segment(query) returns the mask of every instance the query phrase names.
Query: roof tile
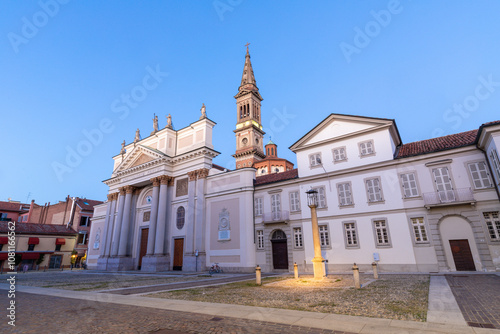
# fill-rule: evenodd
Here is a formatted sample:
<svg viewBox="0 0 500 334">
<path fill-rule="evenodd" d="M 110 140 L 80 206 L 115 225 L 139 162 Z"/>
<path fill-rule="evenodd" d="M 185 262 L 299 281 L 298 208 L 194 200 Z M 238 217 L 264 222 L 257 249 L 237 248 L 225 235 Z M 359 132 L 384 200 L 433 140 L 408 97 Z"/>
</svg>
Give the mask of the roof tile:
<svg viewBox="0 0 500 334">
<path fill-rule="evenodd" d="M 58 235 L 75 235 L 78 233 L 71 228 L 67 228 L 66 225 L 39 224 L 35 223 L 15 223 L 15 230 L 16 234 L 35 234 Z M 9 222 L 0 221 L 0 233 L 6 233 L 9 231 L 8 226 Z"/>
<path fill-rule="evenodd" d="M 255 185 L 260 185 L 278 182 L 296 178 L 298 178 L 298 170 L 296 169 L 292 169 L 284 172 L 269 174 L 261 176 L 256 177 Z"/>
</svg>

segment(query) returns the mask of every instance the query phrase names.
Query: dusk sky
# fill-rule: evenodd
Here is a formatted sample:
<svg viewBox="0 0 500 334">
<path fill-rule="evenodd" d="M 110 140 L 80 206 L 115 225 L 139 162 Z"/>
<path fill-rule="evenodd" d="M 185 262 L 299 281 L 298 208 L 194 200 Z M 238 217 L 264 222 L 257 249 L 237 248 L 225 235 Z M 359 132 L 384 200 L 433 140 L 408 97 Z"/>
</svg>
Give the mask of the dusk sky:
<svg viewBox="0 0 500 334">
<path fill-rule="evenodd" d="M 56 0 L 22 1 L 0 1 L 0 102 L 3 161 L 0 168 L 0 200 L 11 198 L 22 202 L 55 203 L 69 195 L 105 201 L 108 187 L 101 182 L 111 177 L 114 155 L 119 154 L 122 140 L 131 143 L 138 127 L 144 139 L 153 129 L 153 114 L 158 115 L 160 129 L 166 125 L 166 115 L 171 114 L 175 129 L 180 129 L 199 119 L 201 105 L 205 103 L 208 117 L 216 122 L 213 140 L 214 148 L 221 153 L 213 162 L 228 168 L 234 168 L 236 110 L 234 97 L 240 83 L 245 57 L 245 44 L 250 43 L 250 54 L 257 83 L 262 97 L 262 124 L 266 132 L 265 143 L 271 135 L 280 156 L 296 163 L 295 155 L 287 148 L 331 113 L 337 113 L 395 119 L 404 143 L 475 129 L 483 123 L 500 119 L 500 1 L 266 1 L 232 0 L 197 1 L 80 1 Z"/>
</svg>

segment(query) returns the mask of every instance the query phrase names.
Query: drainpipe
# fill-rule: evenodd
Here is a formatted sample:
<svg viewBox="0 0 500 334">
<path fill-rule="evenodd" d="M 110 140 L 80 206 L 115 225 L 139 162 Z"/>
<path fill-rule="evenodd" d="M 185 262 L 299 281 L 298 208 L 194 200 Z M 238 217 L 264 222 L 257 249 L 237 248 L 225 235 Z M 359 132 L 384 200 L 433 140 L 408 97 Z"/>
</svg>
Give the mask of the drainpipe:
<svg viewBox="0 0 500 334">
<path fill-rule="evenodd" d="M 69 221 L 67 223 L 67 228 L 68 228 L 73 225 L 74 215 L 75 215 L 76 199 L 78 198 L 74 197 L 71 197 L 72 201 L 73 201 L 69 218 Z"/>
<path fill-rule="evenodd" d="M 35 199 L 34 201 L 34 198 L 31 202 L 28 214 L 27 222 L 31 222 L 31 217 L 34 206 Z"/>
</svg>

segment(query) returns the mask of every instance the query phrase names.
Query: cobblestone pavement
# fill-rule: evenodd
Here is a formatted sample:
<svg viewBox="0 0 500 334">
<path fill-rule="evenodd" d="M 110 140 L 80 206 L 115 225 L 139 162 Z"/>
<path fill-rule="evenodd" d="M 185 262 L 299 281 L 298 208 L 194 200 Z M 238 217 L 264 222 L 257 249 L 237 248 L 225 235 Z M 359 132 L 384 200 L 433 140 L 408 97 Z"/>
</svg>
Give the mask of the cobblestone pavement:
<svg viewBox="0 0 500 334">
<path fill-rule="evenodd" d="M 469 326 L 476 327 L 500 329 L 500 276 L 494 275 L 466 275 L 455 274 L 451 275 L 445 275 L 449 285 L 463 315 Z"/>
<path fill-rule="evenodd" d="M 201 281 L 195 281 L 175 283 L 171 283 L 158 285 L 126 288 L 110 290 L 103 290 L 99 292 L 101 292 L 124 295 L 138 294 L 142 294 L 152 292 L 177 290 L 190 288 L 194 288 L 203 286 L 216 285 L 225 283 L 229 283 L 255 279 L 255 274 L 248 274 L 250 275 L 245 275 L 230 277 L 226 277 L 214 278 Z M 262 277 L 267 277 L 274 276 L 276 275 L 270 274 L 263 274 Z"/>
<path fill-rule="evenodd" d="M 53 334 L 60 333 L 82 334 L 87 333 L 121 333 L 125 334 L 134 333 L 174 334 L 183 333 L 277 333 L 318 334 L 320 333 L 353 334 L 349 332 L 325 330 L 267 322 L 199 314 L 109 303 L 88 301 L 16 292 L 16 327 L 7 324 L 6 316 L 1 316 L 0 333 L 49 333 Z M 5 312 L 8 301 L 4 293 L 0 298 L 0 308 Z"/>
</svg>

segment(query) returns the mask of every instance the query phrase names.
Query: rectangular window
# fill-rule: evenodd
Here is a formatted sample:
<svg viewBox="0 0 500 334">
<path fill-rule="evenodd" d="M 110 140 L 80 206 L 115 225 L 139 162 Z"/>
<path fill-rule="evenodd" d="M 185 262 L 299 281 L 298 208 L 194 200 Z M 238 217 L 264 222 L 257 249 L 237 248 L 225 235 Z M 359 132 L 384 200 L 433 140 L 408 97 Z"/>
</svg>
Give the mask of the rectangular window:
<svg viewBox="0 0 500 334">
<path fill-rule="evenodd" d="M 415 197 L 419 196 L 417 184 L 415 174 L 413 173 L 408 173 L 406 174 L 402 174 L 400 175 L 405 198 Z"/>
<path fill-rule="evenodd" d="M 294 245 L 296 248 L 300 248 L 304 246 L 303 245 L 302 231 L 301 227 L 299 227 L 293 229 L 294 237 Z"/>
<path fill-rule="evenodd" d="M 358 246 L 358 243 L 357 234 L 355 222 L 351 222 L 347 223 L 344 223 L 344 229 L 345 235 L 346 247 L 351 247 Z"/>
<path fill-rule="evenodd" d="M 290 211 L 295 212 L 300 211 L 300 205 L 299 196 L 299 192 L 291 192 L 290 195 Z"/>
<path fill-rule="evenodd" d="M 374 141 L 365 141 L 367 142 L 363 142 L 359 143 L 359 148 L 361 157 L 362 156 L 366 156 L 374 153 L 373 142 Z"/>
<path fill-rule="evenodd" d="M 497 151 L 496 150 L 492 150 L 490 154 L 490 157 L 492 162 L 493 168 L 495 171 L 497 178 L 498 181 L 500 181 L 500 162 Z"/>
<path fill-rule="evenodd" d="M 263 198 L 255 198 L 255 215 L 258 216 L 263 214 L 262 199 Z"/>
<path fill-rule="evenodd" d="M 489 188 L 493 186 L 492 182 L 490 180 L 489 174 L 485 162 L 476 162 L 472 163 L 469 163 L 468 166 L 472 181 L 475 189 L 482 189 Z"/>
<path fill-rule="evenodd" d="M 369 203 L 370 202 L 378 202 L 383 200 L 382 196 L 382 192 L 380 186 L 380 181 L 377 177 L 373 179 L 367 179 L 366 182 L 366 186 L 368 198 Z"/>
<path fill-rule="evenodd" d="M 385 220 L 377 220 L 373 221 L 375 233 L 377 246 L 390 246 L 389 234 L 388 231 L 387 224 Z"/>
<path fill-rule="evenodd" d="M 87 242 L 87 232 L 79 232 L 77 242 L 79 244 L 86 244 Z"/>
<path fill-rule="evenodd" d="M 281 211 L 280 194 L 273 194 L 271 197 L 272 220 L 277 220 L 281 219 Z"/>
<path fill-rule="evenodd" d="M 451 202 L 455 201 L 455 193 L 453 189 L 451 178 L 447 167 L 439 167 L 441 168 L 436 168 L 432 170 L 436 186 L 437 191 L 441 202 Z"/>
<path fill-rule="evenodd" d="M 323 247 L 328 247 L 330 244 L 329 234 L 327 225 L 319 225 L 320 243 L 322 248 Z"/>
<path fill-rule="evenodd" d="M 426 243 L 429 241 L 428 240 L 425 223 L 423 217 L 419 217 L 417 218 L 411 218 L 411 221 L 413 229 L 416 244 L 417 243 Z"/>
<path fill-rule="evenodd" d="M 497 211 L 493 212 L 484 212 L 483 214 L 488 230 L 488 232 L 492 241 L 500 241 L 500 224 L 499 213 L 500 212 Z"/>
<path fill-rule="evenodd" d="M 264 249 L 264 234 L 262 230 L 257 230 L 257 249 Z"/>
<path fill-rule="evenodd" d="M 318 208 L 326 208 L 327 206 L 327 204 L 325 192 L 325 188 L 323 187 L 312 188 L 318 192 L 317 196 L 318 198 Z"/>
<path fill-rule="evenodd" d="M 62 245 L 61 244 L 57 244 L 56 246 L 55 244 L 55 251 L 61 251 L 61 247 Z"/>
<path fill-rule="evenodd" d="M 354 203 L 353 202 L 350 183 L 341 183 L 337 185 L 338 189 L 339 201 L 340 206 L 346 206 L 351 205 Z"/>
<path fill-rule="evenodd" d="M 29 244 L 28 247 L 28 251 L 34 251 L 35 245 L 36 244 Z"/>
<path fill-rule="evenodd" d="M 91 218 L 84 216 L 83 215 L 80 219 L 80 226 L 88 226 L 89 220 Z"/>
<path fill-rule="evenodd" d="M 8 214 L 6 213 L 0 213 L 0 220 L 2 220 L 6 219 Z"/>
<path fill-rule="evenodd" d="M 309 155 L 310 165 L 310 167 L 314 167 L 322 165 L 321 164 L 321 155 L 320 153 L 317 153 Z"/>
<path fill-rule="evenodd" d="M 341 147 L 333 149 L 333 152 L 334 162 L 338 162 L 347 160 L 345 147 Z"/>
</svg>

